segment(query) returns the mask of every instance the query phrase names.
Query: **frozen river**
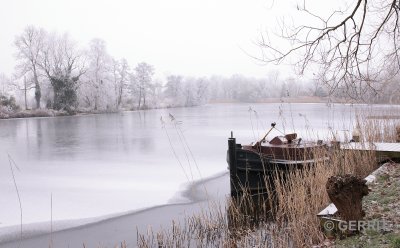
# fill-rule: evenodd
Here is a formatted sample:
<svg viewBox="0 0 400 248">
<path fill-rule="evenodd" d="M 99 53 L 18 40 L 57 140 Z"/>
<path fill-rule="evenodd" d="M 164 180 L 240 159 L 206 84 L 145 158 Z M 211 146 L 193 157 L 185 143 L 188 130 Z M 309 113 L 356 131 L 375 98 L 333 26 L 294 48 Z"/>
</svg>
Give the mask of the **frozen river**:
<svg viewBox="0 0 400 248">
<path fill-rule="evenodd" d="M 226 158 L 227 140 L 232 130 L 239 143 L 247 143 L 262 135 L 269 127 L 270 123 L 275 121 L 279 130 L 288 132 L 297 131 L 302 137 L 313 136 L 325 137 L 329 129 L 337 130 L 339 134 L 351 129 L 355 121 L 355 112 L 365 110 L 370 111 L 370 106 L 335 105 L 329 107 L 325 104 L 217 104 L 191 108 L 164 109 L 113 114 L 47 118 L 39 118 L 8 120 L 0 120 L 0 232 L 7 227 L 20 224 L 19 204 L 8 160 L 8 154 L 14 159 L 19 169 L 13 168 L 22 203 L 24 224 L 50 221 L 51 215 L 51 195 L 53 200 L 52 215 L 53 220 L 74 220 L 102 216 L 134 210 L 174 201 L 185 201 L 177 193 L 189 182 L 216 174 L 227 170 Z M 375 111 L 380 112 L 398 108 L 383 105 L 373 107 Z M 176 126 L 170 121 L 169 112 L 181 123 Z M 165 130 L 160 120 L 161 116 L 165 122 Z M 185 150 L 185 139 L 190 149 Z M 249 106 L 258 113 L 249 112 Z"/>
</svg>

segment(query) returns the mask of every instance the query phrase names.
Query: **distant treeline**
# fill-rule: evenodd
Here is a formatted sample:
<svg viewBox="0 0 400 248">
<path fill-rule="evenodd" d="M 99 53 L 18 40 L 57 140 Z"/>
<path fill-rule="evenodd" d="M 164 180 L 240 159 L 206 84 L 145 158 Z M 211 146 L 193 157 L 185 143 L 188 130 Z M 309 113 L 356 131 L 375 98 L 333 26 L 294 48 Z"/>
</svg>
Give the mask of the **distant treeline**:
<svg viewBox="0 0 400 248">
<path fill-rule="evenodd" d="M 18 63 L 12 76 L 0 75 L 0 107 L 10 110 L 20 109 L 34 109 L 45 108 L 73 112 L 77 110 L 84 111 L 112 111 L 122 109 L 139 109 L 201 105 L 211 101 L 230 101 L 253 102 L 261 101 L 271 98 L 297 97 L 310 96 L 317 97 L 351 99 L 352 89 L 329 89 L 317 80 L 306 81 L 293 78 L 285 78 L 277 71 L 269 72 L 265 78 L 253 78 L 236 75 L 229 77 L 214 76 L 197 78 L 178 75 L 170 75 L 162 79 L 154 78 L 155 70 L 154 66 L 144 62 L 131 66 L 126 59 L 115 59 L 107 52 L 106 43 L 100 39 L 93 39 L 87 48 L 83 49 L 66 34 L 50 33 L 43 29 L 28 25 L 20 35 L 16 36 L 14 44 L 16 49 L 15 58 Z M 366 89 L 364 93 L 365 101 L 371 103 L 399 103 L 400 88 L 396 78 L 379 84 L 379 90 Z"/>
</svg>

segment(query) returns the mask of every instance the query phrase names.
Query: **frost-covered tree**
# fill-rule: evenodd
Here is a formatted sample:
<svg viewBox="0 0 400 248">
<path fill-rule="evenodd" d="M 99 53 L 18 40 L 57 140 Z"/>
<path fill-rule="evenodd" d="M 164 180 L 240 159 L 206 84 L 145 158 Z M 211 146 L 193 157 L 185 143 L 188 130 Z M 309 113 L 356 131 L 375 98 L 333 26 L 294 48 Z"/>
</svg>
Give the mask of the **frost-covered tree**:
<svg viewBox="0 0 400 248">
<path fill-rule="evenodd" d="M 14 43 L 17 49 L 15 56 L 18 62 L 16 68 L 18 76 L 32 78 L 34 86 L 35 92 L 36 108 L 40 108 L 41 97 L 42 95 L 41 89 L 40 74 L 40 66 L 42 51 L 46 37 L 46 33 L 43 29 L 32 26 L 27 26 L 24 30 L 22 34 L 16 36 Z M 25 83 L 25 89 L 27 88 Z"/>
<path fill-rule="evenodd" d="M 13 80 L 9 78 L 9 77 L 2 73 L 0 73 L 0 116 L 3 110 L 10 111 L 15 111 L 19 109 L 19 106 L 17 105 L 16 100 L 14 96 L 10 94 L 12 92 L 12 88 L 14 88 L 13 84 Z"/>
<path fill-rule="evenodd" d="M 52 107 L 58 110 L 63 109 L 68 111 L 72 111 L 77 107 L 78 103 L 77 91 L 80 78 L 84 73 L 86 69 L 83 60 L 82 52 L 78 50 L 76 44 L 71 40 L 67 34 L 60 36 L 53 34 L 46 39 L 46 43 L 41 56 L 42 60 L 40 66 L 50 82 L 53 90 L 53 100 Z"/>
<path fill-rule="evenodd" d="M 133 86 L 132 84 L 133 91 L 136 95 L 138 103 L 137 108 L 140 109 L 141 107 L 146 108 L 146 98 L 148 95 L 153 89 L 154 85 L 152 85 L 152 78 L 154 74 L 154 67 L 144 62 L 142 62 L 137 65 L 134 70 L 135 72 L 133 78 L 132 76 L 132 80 Z"/>
<path fill-rule="evenodd" d="M 161 80 L 159 79 L 154 79 L 152 82 L 148 91 L 148 94 L 147 107 L 151 108 L 164 106 L 163 105 L 163 97 L 162 99 L 163 93 L 163 84 Z"/>
<path fill-rule="evenodd" d="M 209 97 L 209 83 L 207 79 L 205 78 L 200 78 L 196 80 L 195 85 L 196 88 L 195 89 L 196 105 L 200 105 L 204 104 L 208 101 Z"/>
<path fill-rule="evenodd" d="M 183 80 L 182 76 L 176 75 L 171 75 L 167 77 L 167 81 L 165 87 L 165 92 L 164 92 L 166 97 L 177 98 L 180 96 L 182 89 L 182 80 Z"/>
<path fill-rule="evenodd" d="M 11 81 L 5 74 L 1 73 L 0 74 L 0 94 L 3 95 L 9 94 L 8 93 L 10 85 L 10 81 Z"/>
<path fill-rule="evenodd" d="M 256 99 L 257 92 L 254 88 L 253 80 L 249 78 L 247 78 L 242 75 L 237 74 L 230 77 L 231 84 L 233 88 L 233 98 L 242 101 L 246 102 L 250 101 L 254 101 L 254 99 Z"/>
<path fill-rule="evenodd" d="M 129 66 L 127 60 L 123 58 L 119 61 L 113 59 L 112 62 L 112 70 L 114 87 L 115 97 L 115 105 L 116 109 L 119 109 L 123 101 L 124 92 L 127 88 L 130 81 Z"/>
<path fill-rule="evenodd" d="M 87 53 L 86 59 L 88 64 L 87 70 L 84 76 L 83 80 L 86 84 L 82 85 L 81 95 L 82 93 L 89 104 L 89 106 L 93 106 L 93 110 L 103 109 L 110 105 L 113 92 L 109 90 L 111 86 L 112 80 L 112 57 L 108 54 L 105 41 L 100 39 L 93 39 L 90 43 L 90 47 Z"/>
<path fill-rule="evenodd" d="M 189 107 L 194 106 L 200 105 L 206 103 L 208 99 L 208 83 L 206 79 L 204 78 L 187 78 L 184 80 L 182 94 L 183 102 L 183 106 Z"/>
<path fill-rule="evenodd" d="M 222 98 L 226 98 L 221 96 L 223 96 L 222 87 L 222 83 L 224 79 L 220 76 L 219 76 L 214 75 L 209 78 L 209 89 L 210 95 L 209 93 L 209 98 L 213 100 L 217 100 L 219 97 L 220 95 Z"/>
<path fill-rule="evenodd" d="M 182 106 L 183 104 L 183 96 L 182 98 L 183 92 L 183 77 L 178 75 L 170 75 L 167 77 L 167 81 L 165 85 L 164 95 L 167 102 L 167 105 L 172 106 Z"/>
<path fill-rule="evenodd" d="M 194 84 L 194 80 L 190 79 L 186 79 L 184 83 L 183 90 L 183 92 L 184 106 L 187 107 L 195 106 L 195 100 L 194 91 L 195 86 Z"/>
</svg>

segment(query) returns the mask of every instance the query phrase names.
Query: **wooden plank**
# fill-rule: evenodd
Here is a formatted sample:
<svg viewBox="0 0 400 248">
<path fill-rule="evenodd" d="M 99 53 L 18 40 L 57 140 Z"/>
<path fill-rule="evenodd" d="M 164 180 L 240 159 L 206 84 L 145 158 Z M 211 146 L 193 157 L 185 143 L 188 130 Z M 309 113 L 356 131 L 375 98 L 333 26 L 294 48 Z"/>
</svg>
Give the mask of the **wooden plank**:
<svg viewBox="0 0 400 248">
<path fill-rule="evenodd" d="M 379 142 L 373 143 L 366 143 L 353 142 L 349 143 L 342 143 L 341 145 L 341 149 L 348 150 L 360 150 L 365 151 L 372 150 L 376 151 L 393 152 L 400 152 L 400 143 L 377 143 Z"/>
<path fill-rule="evenodd" d="M 400 143 L 382 143 L 378 142 L 372 143 L 368 143 L 353 142 L 349 143 L 343 143 L 340 145 L 341 149 L 345 150 L 366 151 L 375 151 L 377 156 L 377 160 L 382 161 L 388 159 L 399 159 L 400 157 Z"/>
</svg>

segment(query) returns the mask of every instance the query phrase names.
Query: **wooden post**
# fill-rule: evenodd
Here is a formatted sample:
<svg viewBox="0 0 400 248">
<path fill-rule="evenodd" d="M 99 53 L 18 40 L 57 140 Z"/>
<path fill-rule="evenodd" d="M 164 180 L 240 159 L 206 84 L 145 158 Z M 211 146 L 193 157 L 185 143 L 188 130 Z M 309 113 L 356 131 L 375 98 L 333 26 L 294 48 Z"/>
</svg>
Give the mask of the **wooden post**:
<svg viewBox="0 0 400 248">
<path fill-rule="evenodd" d="M 356 128 L 353 129 L 352 136 L 352 140 L 355 142 L 360 142 L 361 140 L 361 131 L 358 125 L 357 124 Z"/>
<path fill-rule="evenodd" d="M 233 134 L 231 131 L 231 138 L 228 139 L 228 154 L 230 177 L 230 183 L 231 193 L 231 197 L 237 197 L 238 192 L 237 191 L 237 184 L 235 180 L 239 180 L 237 178 L 236 158 L 236 140 L 237 139 L 233 138 Z"/>
</svg>

